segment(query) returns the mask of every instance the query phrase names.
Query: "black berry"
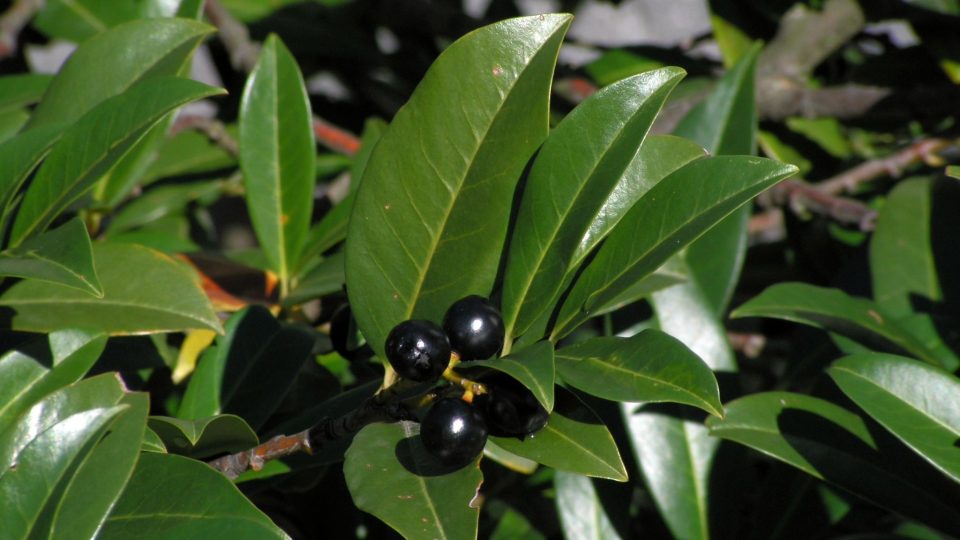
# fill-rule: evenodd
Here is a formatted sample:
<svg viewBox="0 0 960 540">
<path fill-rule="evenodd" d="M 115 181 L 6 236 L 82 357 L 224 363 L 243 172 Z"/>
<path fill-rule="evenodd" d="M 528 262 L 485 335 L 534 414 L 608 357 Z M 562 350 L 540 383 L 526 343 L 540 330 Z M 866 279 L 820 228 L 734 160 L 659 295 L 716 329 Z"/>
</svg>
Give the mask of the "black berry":
<svg viewBox="0 0 960 540">
<path fill-rule="evenodd" d="M 421 382 L 433 381 L 440 377 L 449 363 L 451 348 L 447 337 L 437 324 L 424 320 L 410 320 L 399 324 L 390 331 L 385 346 L 385 353 L 393 369 L 403 378 Z"/>
<path fill-rule="evenodd" d="M 462 360 L 486 359 L 497 354 L 501 350 L 504 340 L 504 325 L 500 314 L 485 298 L 475 295 L 470 295 L 456 302 L 448 309 L 443 320 L 443 329 L 447 333 L 452 347 L 460 356 Z"/>
<path fill-rule="evenodd" d="M 460 468 L 472 462 L 482 451 L 486 442 L 488 433 L 486 422 L 480 412 L 473 406 L 457 398 L 442 398 L 433 404 L 421 422 L 420 435 L 425 448 L 443 464 L 451 467 Z"/>
<path fill-rule="evenodd" d="M 474 402 L 484 415 L 491 435 L 503 437 L 517 437 L 521 439 L 534 434 L 547 424 L 548 413 L 527 388 L 513 378 L 503 373 L 496 373 L 481 379 L 488 392 L 475 397 Z"/>
</svg>

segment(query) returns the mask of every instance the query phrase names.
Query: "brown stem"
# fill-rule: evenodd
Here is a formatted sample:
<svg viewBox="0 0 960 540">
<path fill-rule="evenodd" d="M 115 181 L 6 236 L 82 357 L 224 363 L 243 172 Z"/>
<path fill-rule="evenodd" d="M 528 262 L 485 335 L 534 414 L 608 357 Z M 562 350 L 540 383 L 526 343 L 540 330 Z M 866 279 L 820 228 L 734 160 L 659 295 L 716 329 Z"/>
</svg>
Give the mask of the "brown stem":
<svg viewBox="0 0 960 540">
<path fill-rule="evenodd" d="M 802 216 L 808 212 L 826 216 L 842 224 L 856 226 L 862 231 L 872 231 L 875 225 L 876 215 L 875 210 L 856 200 L 843 198 L 832 194 L 821 192 L 814 186 L 798 180 L 785 180 L 770 190 L 764 199 L 767 205 L 782 206 L 788 206 L 794 213 Z"/>
<path fill-rule="evenodd" d="M 905 148 L 889 156 L 867 161 L 843 173 L 817 184 L 815 189 L 821 193 L 830 194 L 838 194 L 846 192 L 854 192 L 860 184 L 885 176 L 899 177 L 907 167 L 921 163 L 927 163 L 933 166 L 942 166 L 945 162 L 938 154 L 945 149 L 955 146 L 950 140 L 932 138 L 920 140 Z"/>
<path fill-rule="evenodd" d="M 16 0 L 10 8 L 0 16 L 0 59 L 12 56 L 16 51 L 19 34 L 34 16 L 38 12 L 45 6 L 45 0 Z"/>
</svg>

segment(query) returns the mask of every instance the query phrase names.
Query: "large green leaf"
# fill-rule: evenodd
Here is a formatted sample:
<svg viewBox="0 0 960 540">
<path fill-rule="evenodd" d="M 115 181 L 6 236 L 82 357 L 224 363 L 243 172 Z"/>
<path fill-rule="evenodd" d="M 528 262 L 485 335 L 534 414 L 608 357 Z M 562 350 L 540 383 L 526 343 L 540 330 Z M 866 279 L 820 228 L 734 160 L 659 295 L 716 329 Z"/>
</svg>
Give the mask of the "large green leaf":
<svg viewBox="0 0 960 540">
<path fill-rule="evenodd" d="M 497 370 L 508 374 L 524 385 L 536 398 L 547 411 L 552 411 L 554 403 L 554 390 L 555 368 L 553 344 L 544 340 L 524 348 L 509 356 L 495 359 L 459 363 L 457 368 L 483 367 Z"/>
<path fill-rule="evenodd" d="M 35 28 L 50 38 L 81 42 L 116 25 L 136 18 L 141 15 L 143 2 L 116 2 L 112 0 L 48 0 L 32 22 Z"/>
<path fill-rule="evenodd" d="M 510 452 L 557 469 L 595 477 L 623 481 L 629 479 L 616 444 L 609 430 L 591 409 L 570 392 L 558 389 L 553 410 L 545 427 L 533 436 L 520 440 L 512 438 L 491 438 L 497 445 Z"/>
<path fill-rule="evenodd" d="M 28 538 L 44 517 L 44 513 L 49 504 L 54 509 L 58 502 L 57 496 L 62 495 L 57 488 L 63 482 L 68 482 L 70 470 L 86 457 L 117 415 L 125 409 L 124 405 L 105 408 L 93 408 L 68 416 L 35 436 L 17 457 L 17 466 L 6 470 L 0 480 L 0 496 L 5 502 L 0 508 L 0 520 L 4 525 L 4 537 L 13 539 Z"/>
<path fill-rule="evenodd" d="M 66 531 L 78 538 L 93 538 L 120 496 L 130 477 L 139 456 L 149 405 L 149 395 L 145 393 L 124 394 L 119 404 L 127 407 L 113 422 L 108 433 L 84 459 L 77 469 L 72 472 L 68 483 L 57 487 L 62 493 L 59 504 L 54 508 L 48 506 L 38 525 L 58 535 Z"/>
<path fill-rule="evenodd" d="M 590 479 L 581 475 L 558 471 L 554 477 L 554 485 L 556 492 L 556 502 L 558 514 L 564 533 L 564 537 L 571 540 L 619 540 L 620 536 L 614 528 L 607 515 Z"/>
<path fill-rule="evenodd" d="M 942 299 L 931 243 L 932 182 L 928 179 L 915 179 L 898 183 L 889 194 L 878 216 L 876 228 L 870 243 L 870 263 L 874 300 L 892 317 L 903 317 L 914 313 L 914 296 L 929 301 L 937 301 Z"/>
<path fill-rule="evenodd" d="M 365 427 L 357 434 L 346 455 L 344 473 L 350 493 L 357 507 L 376 516 L 407 538 L 459 539 L 476 537 L 479 517 L 478 490 L 482 481 L 482 474 L 475 463 L 454 471 L 445 468 L 425 450 L 419 436 L 419 424 L 404 421 L 392 424 L 372 424 Z"/>
<path fill-rule="evenodd" d="M 63 133 L 64 125 L 52 125 L 43 128 L 28 130 L 11 139 L 0 144 L 0 200 L 2 216 L 0 222 L 1 229 L 6 231 L 6 224 L 12 217 L 12 206 L 20 189 L 30 174 L 46 155 L 52 146 L 59 140 Z"/>
<path fill-rule="evenodd" d="M 710 418 L 706 421 L 711 435 L 738 442 L 796 467 L 817 478 L 824 479 L 877 504 L 914 518 L 951 534 L 960 532 L 960 523 L 955 486 L 951 495 L 946 495 L 941 491 L 931 491 L 938 481 L 923 472 L 924 463 L 919 457 L 912 463 L 908 450 L 904 456 L 888 445 L 878 445 L 877 437 L 859 416 L 832 403 L 814 397 L 784 392 L 766 392 L 745 397 L 726 404 L 725 419 Z"/>
<path fill-rule="evenodd" d="M 160 186 L 150 190 L 137 197 L 119 211 L 115 213 L 109 223 L 109 234 L 115 234 L 146 225 L 169 215 L 181 212 L 192 202 L 196 200 L 204 200 L 216 197 L 223 187 L 223 183 L 219 181 L 204 181 Z"/>
<path fill-rule="evenodd" d="M 247 499 L 227 478 L 204 463 L 176 455 L 144 453 L 140 457 L 133 475 L 119 500 L 96 537 L 101 540 L 134 538 L 145 539 L 188 538 L 229 538 L 236 540 L 275 538 L 290 538 Z"/>
<path fill-rule="evenodd" d="M 374 149 L 359 188 L 347 239 L 346 264 L 349 297 L 360 328 L 373 348 L 381 354 L 387 333 L 399 322 L 412 318 L 440 319 L 450 304 L 468 294 L 490 295 L 505 239 L 514 188 L 525 164 L 547 134 L 550 84 L 560 44 L 571 19 L 570 15 L 541 15 L 508 20 L 476 30 L 445 49 Z"/>
<path fill-rule="evenodd" d="M 196 130 L 184 130 L 171 137 L 164 140 L 156 150 L 156 157 L 144 172 L 141 182 L 145 185 L 166 177 L 203 174 L 211 176 L 218 171 L 230 169 L 236 165 L 236 159 L 228 153 L 220 146 L 204 134 Z M 237 135 L 231 127 L 226 128 L 227 134 L 233 136 Z"/>
<path fill-rule="evenodd" d="M 44 74 L 17 74 L 0 77 L 0 111 L 6 111 L 12 109 L 17 109 L 38 102 L 54 77 Z"/>
<path fill-rule="evenodd" d="M 595 338 L 561 349 L 557 353 L 557 370 L 564 381 L 585 392 L 613 401 L 651 402 L 677 402 L 697 407 L 717 416 L 722 416 L 722 408 L 716 379 L 708 366 L 696 355 L 675 338 L 657 330 L 650 329 L 630 338 L 608 337 Z"/>
<path fill-rule="evenodd" d="M 885 354 L 863 353 L 844 358 L 834 363 L 827 371 L 845 394 L 871 416 L 921 456 L 956 481 L 960 483 L 960 448 L 956 445 L 960 437 L 960 380 L 938 368 L 919 363 L 911 359 Z"/>
<path fill-rule="evenodd" d="M 606 87 L 583 102 L 567 116 L 550 135 L 539 152 L 526 181 L 510 246 L 503 286 L 502 314 L 508 336 L 521 335 L 551 306 L 561 291 L 564 277 L 584 237 L 603 227 L 602 223 L 593 226 L 594 221 L 616 220 L 650 186 L 629 182 L 638 178 L 625 174 L 668 95 L 685 73 L 678 68 L 663 68 L 631 77 Z M 616 201 L 620 211 L 608 207 L 607 200 Z"/>
<path fill-rule="evenodd" d="M 30 239 L 15 248 L 0 252 L 0 275 L 40 280 L 75 288 L 101 297 L 103 293 L 94 268 L 91 242 L 84 223 L 80 219 L 76 218 L 61 226 Z"/>
<path fill-rule="evenodd" d="M 195 21 L 181 19 L 134 20 L 120 25 L 85 41 L 63 66 L 30 119 L 29 128 L 58 124 L 69 124 L 80 118 L 103 100 L 122 93 L 139 81 L 149 78 L 175 75 L 200 42 L 215 29 L 209 26 Z"/>
<path fill-rule="evenodd" d="M 304 362 L 310 357 L 314 342 L 313 334 L 292 325 L 281 325 L 267 309 L 261 306 L 250 306 L 234 314 L 226 325 L 225 334 L 218 338 L 214 347 L 203 355 L 192 377 L 177 415 L 181 418 L 197 420 L 223 413 L 230 413 L 242 417 L 255 429 L 259 428 L 279 406 Z"/>
<path fill-rule="evenodd" d="M 237 452 L 251 448 L 260 443 L 256 434 L 242 418 L 232 415 L 218 415 L 198 420 L 187 420 L 158 416 L 151 416 L 148 424 L 150 428 L 160 439 L 168 452 L 195 458 L 202 459 L 224 453 Z"/>
<path fill-rule="evenodd" d="M 12 320 L 13 329 L 47 332 L 63 328 L 81 328 L 117 335 L 167 332 L 202 328 L 221 331 L 220 323 L 208 299 L 200 288 L 196 274 L 188 266 L 157 251 L 131 244 L 96 244 L 94 248 L 95 268 L 104 292 L 101 298 L 94 297 L 83 291 L 57 284 L 28 280 L 17 283 L 0 297 L 0 304 L 12 307 L 16 312 Z"/>
<path fill-rule="evenodd" d="M 771 317 L 805 324 L 835 332 L 869 347 L 897 353 L 903 352 L 935 365 L 941 365 L 940 358 L 872 301 L 850 296 L 837 289 L 825 288 L 802 283 L 783 283 L 774 285 L 739 307 L 732 313 L 731 317 Z"/>
<path fill-rule="evenodd" d="M 575 282 L 562 307 L 553 333 L 555 337 L 564 335 L 642 278 L 654 271 L 671 256 L 703 234 L 707 230 L 760 192 L 794 173 L 795 167 L 760 158 L 741 156 L 719 156 L 694 160 L 656 184 L 635 204 L 609 236 L 585 270 Z"/>
<path fill-rule="evenodd" d="M 11 235 L 11 245 L 15 246 L 31 235 L 39 233 L 51 223 L 55 217 L 83 194 L 152 126 L 161 120 L 166 113 L 186 103 L 205 97 L 223 93 L 223 91 L 188 79 L 168 78 L 152 78 L 137 84 L 122 94 L 100 103 L 69 129 L 55 146 L 29 186 L 20 207 Z"/>
<path fill-rule="evenodd" d="M 46 337 L 9 351 L 0 358 L 0 436 L 6 432 L 17 418 L 38 400 L 62 387 L 80 380 L 98 359 L 106 344 L 106 339 L 103 335 L 72 330 L 58 330 Z"/>
<path fill-rule="evenodd" d="M 341 250 L 315 263 L 309 271 L 298 277 L 296 284 L 290 292 L 283 300 L 283 305 L 295 305 L 336 292 L 341 292 L 346 279 L 344 269 L 344 255 Z"/>
<path fill-rule="evenodd" d="M 242 99 L 239 123 L 240 164 L 243 172 L 247 205 L 260 246 L 285 289 L 297 264 L 309 226 L 312 209 L 314 180 L 315 146 L 309 102 L 302 75 L 293 56 L 276 35 L 271 35 L 264 44 L 257 64 L 247 80 Z"/>
</svg>

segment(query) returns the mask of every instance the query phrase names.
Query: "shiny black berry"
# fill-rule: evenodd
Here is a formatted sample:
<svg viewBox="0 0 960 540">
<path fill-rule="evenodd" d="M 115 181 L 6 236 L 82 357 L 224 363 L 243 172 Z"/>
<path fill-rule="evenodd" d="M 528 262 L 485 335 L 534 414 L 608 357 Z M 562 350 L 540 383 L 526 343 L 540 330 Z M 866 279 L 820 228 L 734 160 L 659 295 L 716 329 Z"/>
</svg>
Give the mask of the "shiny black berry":
<svg viewBox="0 0 960 540">
<path fill-rule="evenodd" d="M 442 398 L 432 405 L 421 422 L 420 435 L 425 448 L 443 464 L 451 467 L 460 468 L 472 462 L 482 451 L 486 442 L 488 433 L 487 426 L 481 413 L 473 406 L 457 398 Z"/>
<path fill-rule="evenodd" d="M 392 329 L 385 343 L 385 353 L 393 369 L 403 378 L 421 382 L 433 381 L 439 378 L 449 364 L 451 349 L 448 339 L 440 327 L 430 321 L 422 320 L 410 320 L 401 323 Z"/>
<path fill-rule="evenodd" d="M 462 360 L 473 360 L 490 358 L 499 352 L 503 345 L 505 331 L 503 321 L 499 312 L 485 298 L 475 295 L 470 295 L 456 302 L 448 309 L 443 320 L 443 328 L 449 337 L 452 348 L 459 354 Z"/>
<path fill-rule="evenodd" d="M 486 394 L 475 396 L 474 402 L 484 415 L 491 435 L 503 437 L 517 437 L 521 439 L 534 434 L 547 424 L 548 413 L 527 388 L 513 378 L 503 373 L 496 373 L 481 379 L 487 390 Z"/>
</svg>

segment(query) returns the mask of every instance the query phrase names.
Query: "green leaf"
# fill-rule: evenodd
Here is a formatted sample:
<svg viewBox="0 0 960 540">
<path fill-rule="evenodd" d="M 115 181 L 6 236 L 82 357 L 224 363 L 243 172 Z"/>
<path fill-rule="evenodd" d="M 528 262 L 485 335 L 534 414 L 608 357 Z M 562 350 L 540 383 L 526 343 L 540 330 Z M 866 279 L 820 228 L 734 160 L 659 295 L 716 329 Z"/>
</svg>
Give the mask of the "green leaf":
<svg viewBox="0 0 960 540">
<path fill-rule="evenodd" d="M 243 418 L 255 429 L 259 429 L 280 404 L 304 362 L 310 357 L 314 342 L 313 334 L 292 325 L 281 325 L 265 307 L 253 305 L 235 313 L 227 323 L 224 335 L 218 337 L 215 346 L 204 353 L 185 393 L 183 401 L 176 415 L 186 419 L 200 419 L 222 413 L 232 413 Z"/>
<path fill-rule="evenodd" d="M 955 481 L 960 482 L 960 449 L 956 446 L 960 437 L 960 380 L 943 370 L 894 355 L 866 353 L 846 357 L 834 363 L 827 371 L 843 392 L 872 417 L 917 453 Z"/>
<path fill-rule="evenodd" d="M 654 271 L 670 257 L 757 194 L 794 173 L 796 168 L 760 158 L 740 156 L 719 156 L 694 160 L 656 184 L 635 204 L 606 240 L 590 263 L 574 284 L 560 311 L 553 335 L 559 337 L 570 331 L 639 280 Z"/>
<path fill-rule="evenodd" d="M 594 477 L 611 479 L 622 482 L 627 480 L 628 476 L 616 445 L 608 429 L 592 410 L 570 392 L 558 390 L 553 410 L 545 427 L 534 435 L 523 440 L 495 437 L 491 438 L 497 445 L 510 452 L 560 470 L 572 472 Z"/>
<path fill-rule="evenodd" d="M 359 186 L 364 173 L 368 164 L 374 148 L 381 138 L 388 127 L 387 123 L 381 119 L 377 118 L 369 118 L 365 121 L 363 131 L 361 137 L 361 145 L 353 159 L 353 163 L 350 169 L 351 181 L 350 186 L 351 196 Z"/>
<path fill-rule="evenodd" d="M 143 2 L 124 2 L 118 3 L 111 0 L 49 0 L 35 18 L 32 23 L 35 28 L 50 38 L 61 39 L 79 43 L 116 25 L 136 18 L 141 14 Z"/>
<path fill-rule="evenodd" d="M 891 190 L 878 216 L 875 230 L 870 243 L 870 264 L 874 301 L 889 315 L 898 318 L 913 314 L 915 297 L 932 302 L 940 301 L 943 297 L 938 279 L 932 244 L 931 217 L 933 202 L 933 183 L 928 179 L 914 179 L 900 182 Z"/>
<path fill-rule="evenodd" d="M 166 113 L 184 104 L 205 97 L 224 93 L 223 91 L 188 79 L 166 78 L 153 78 L 136 85 L 124 93 L 100 103 L 65 132 L 35 176 L 25 194 L 12 230 L 10 242 L 14 247 L 28 237 L 43 230 L 63 211 L 86 191 L 153 125 L 160 121 Z"/>
<path fill-rule="evenodd" d="M 131 244 L 96 244 L 94 248 L 95 269 L 103 289 L 103 297 L 97 298 L 79 290 L 61 285 L 36 281 L 22 281 L 14 285 L 0 297 L 0 304 L 12 307 L 17 311 L 12 320 L 13 328 L 18 330 L 47 332 L 63 328 L 80 328 L 117 335 L 170 332 L 191 329 L 209 329 L 220 332 L 220 323 L 209 301 L 199 286 L 196 274 L 188 266 L 157 251 Z"/>
<path fill-rule="evenodd" d="M 59 140 L 63 133 L 64 125 L 53 125 L 43 128 L 27 130 L 12 139 L 0 144 L 0 199 L 2 215 L 0 222 L 2 230 L 6 230 L 6 224 L 12 217 L 12 206 L 16 196 L 31 172 L 46 155 L 52 146 Z"/>
<path fill-rule="evenodd" d="M 13 109 L 15 110 L 0 111 L 0 142 L 4 142 L 16 136 L 17 134 L 26 123 L 29 118 L 29 112 L 22 109 Z"/>
<path fill-rule="evenodd" d="M 227 478 L 204 463 L 174 455 L 151 453 L 143 453 L 130 481 L 97 537 L 101 540 L 135 538 L 143 539 L 190 538 L 229 538 L 236 540 L 274 538 L 281 539 L 290 538 L 247 499 Z"/>
<path fill-rule="evenodd" d="M 205 181 L 180 184 L 164 185 L 149 190 L 137 197 L 115 214 L 109 224 L 109 233 L 114 234 L 143 226 L 169 215 L 183 211 L 192 201 L 206 199 L 219 194 L 223 186 L 221 181 Z"/>
<path fill-rule="evenodd" d="M 346 238 L 348 225 L 355 200 L 355 194 L 352 193 L 330 210 L 320 221 L 310 228 L 305 241 L 300 267 L 298 274 L 302 276 L 311 271 L 322 258 L 323 253 L 329 250 Z"/>
<path fill-rule="evenodd" d="M 360 328 L 373 348 L 381 354 L 387 333 L 399 322 L 413 318 L 438 320 L 453 302 L 469 294 L 490 295 L 505 239 L 514 189 L 523 168 L 547 134 L 550 84 L 558 51 L 571 19 L 570 15 L 541 15 L 507 20 L 474 31 L 444 50 L 373 150 L 358 192 L 346 245 L 347 282 L 350 300 Z"/>
<path fill-rule="evenodd" d="M 206 24 L 184 19 L 157 19 L 133 21 L 119 25 L 88 40 L 75 51 L 56 76 L 31 118 L 28 128 L 60 124 L 71 124 L 103 101 L 126 91 L 136 83 L 147 78 L 175 75 L 193 51 L 214 29 Z"/>
<path fill-rule="evenodd" d="M 0 275 L 39 280 L 59 284 L 99 296 L 104 295 L 94 268 L 91 242 L 84 223 L 80 219 L 76 218 L 63 225 L 28 240 L 16 248 L 0 252 Z"/>
<path fill-rule="evenodd" d="M 141 180 L 142 184 L 146 185 L 163 178 L 179 176 L 207 174 L 212 175 L 218 171 L 233 168 L 236 164 L 236 159 L 205 135 L 195 130 L 184 130 L 171 137 L 164 140 L 156 150 L 156 156 L 145 172 Z M 234 136 L 232 126 L 225 129 L 229 135 Z"/>
<path fill-rule="evenodd" d="M 596 314 L 600 315 L 611 312 L 641 299 L 648 298 L 654 293 L 675 285 L 682 284 L 691 278 L 690 273 L 682 257 L 674 256 L 669 259 L 657 270 L 643 278 L 598 309 Z"/>
<path fill-rule="evenodd" d="M 488 540 L 515 540 L 519 539 L 528 540 L 545 540 L 545 537 L 531 525 L 529 521 L 520 513 L 509 508 L 497 519 L 497 526 L 491 534 Z"/>
<path fill-rule="evenodd" d="M 80 380 L 98 359 L 106 344 L 106 336 L 73 330 L 60 330 L 52 333 L 46 338 L 34 341 L 22 347 L 10 350 L 0 358 L 0 436 L 7 432 L 17 418 L 37 401 L 60 388 Z"/>
<path fill-rule="evenodd" d="M 770 287 L 735 310 L 731 316 L 735 318 L 760 316 L 776 318 L 800 323 L 835 332 L 869 347 L 896 353 L 903 352 L 935 365 L 940 365 L 940 360 L 911 333 L 906 330 L 876 304 L 868 300 L 849 296 L 837 289 L 819 287 L 801 283 L 781 283 Z"/>
<path fill-rule="evenodd" d="M 6 470 L 0 480 L 0 497 L 5 501 L 17 503 L 0 505 L 0 520 L 4 525 L 4 535 L 9 538 L 28 538 L 48 505 L 55 508 L 58 503 L 56 496 L 61 494 L 57 488 L 63 482 L 68 482 L 71 469 L 83 460 L 108 428 L 110 424 L 126 407 L 117 406 L 104 408 L 93 408 L 68 416 L 35 436 L 17 457 L 16 466 Z"/>
<path fill-rule="evenodd" d="M 538 153 L 525 185 L 510 246 L 503 286 L 503 319 L 508 336 L 522 335 L 549 308 L 560 294 L 564 278 L 582 242 L 597 243 L 601 238 L 593 238 L 594 229 L 606 229 L 604 221 L 616 221 L 650 185 L 630 182 L 642 179 L 626 174 L 652 124 L 670 92 L 685 74 L 680 68 L 664 68 L 634 76 L 606 87 L 577 106 L 550 135 Z"/>
<path fill-rule="evenodd" d="M 124 394 L 119 404 L 129 407 L 120 413 L 113 422 L 108 433 L 84 459 L 79 468 L 73 471 L 67 485 L 58 487 L 58 491 L 63 487 L 63 493 L 56 508 L 46 507 L 43 522 L 53 534 L 67 531 L 79 538 L 93 538 L 121 494 L 133 471 L 139 455 L 144 434 L 149 404 L 149 395 L 145 393 Z"/>
<path fill-rule="evenodd" d="M 554 388 L 555 372 L 553 343 L 542 341 L 520 350 L 506 357 L 493 359 L 459 363 L 456 368 L 482 367 L 494 369 L 506 373 L 524 385 L 547 411 L 552 411 L 554 403 Z"/>
<path fill-rule="evenodd" d="M 257 64 L 247 80 L 242 99 L 239 122 L 240 163 L 243 172 L 247 205 L 258 240 L 273 270 L 278 273 L 282 285 L 285 289 L 296 267 L 308 229 L 312 212 L 315 157 L 315 146 L 309 101 L 301 73 L 294 57 L 276 35 L 271 35 L 264 44 Z"/>
<path fill-rule="evenodd" d="M 594 539 L 599 540 L 605 540 L 620 539 L 620 535 L 616 531 L 605 511 L 589 478 L 580 475 L 559 471 L 554 476 L 557 510 L 565 537 L 569 539 L 586 540 Z"/>
<path fill-rule="evenodd" d="M 705 363 L 677 339 L 658 330 L 648 329 L 630 338 L 598 337 L 561 349 L 557 353 L 557 370 L 564 381 L 583 391 L 602 398 L 616 401 L 681 403 L 700 408 L 713 415 L 722 416 L 722 410 L 716 378 Z"/>
<path fill-rule="evenodd" d="M 817 478 L 826 480 L 869 501 L 953 534 L 960 529 L 960 515 L 957 511 L 955 488 L 953 494 L 945 497 L 939 492 L 929 491 L 937 481 L 923 474 L 923 461 L 917 458 L 920 464 L 911 462 L 888 446 L 877 444 L 876 436 L 859 416 L 830 402 L 809 396 L 784 392 L 766 392 L 748 396 L 726 404 L 725 419 L 710 418 L 706 421 L 711 435 L 738 442 L 800 469 Z"/>
<path fill-rule="evenodd" d="M 40 100 L 54 76 L 43 74 L 18 74 L 0 77 L 0 111 L 6 111 L 34 104 Z"/>
<path fill-rule="evenodd" d="M 257 435 L 241 417 L 227 414 L 196 420 L 188 420 L 159 416 L 150 416 L 148 423 L 149 428 L 158 436 L 169 453 L 187 456 L 197 459 L 202 459 L 224 453 L 231 453 L 246 450 L 260 444 Z"/>
<path fill-rule="evenodd" d="M 356 506 L 382 520 L 406 538 L 460 539 L 476 537 L 479 517 L 478 490 L 482 481 L 482 475 L 476 463 L 454 471 L 443 467 L 424 448 L 419 435 L 419 424 L 404 421 L 392 424 L 371 424 L 363 428 L 356 436 L 346 455 L 344 471 L 348 488 Z"/>
<path fill-rule="evenodd" d="M 145 430 L 144 437 L 140 451 L 149 452 L 166 453 L 167 451 L 162 439 L 148 426 Z"/>
</svg>

